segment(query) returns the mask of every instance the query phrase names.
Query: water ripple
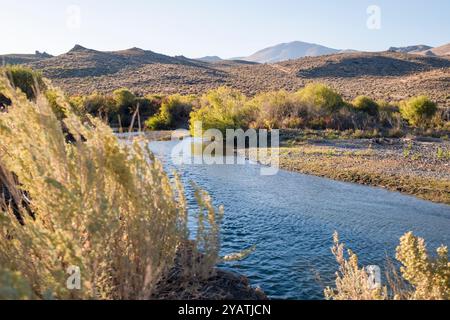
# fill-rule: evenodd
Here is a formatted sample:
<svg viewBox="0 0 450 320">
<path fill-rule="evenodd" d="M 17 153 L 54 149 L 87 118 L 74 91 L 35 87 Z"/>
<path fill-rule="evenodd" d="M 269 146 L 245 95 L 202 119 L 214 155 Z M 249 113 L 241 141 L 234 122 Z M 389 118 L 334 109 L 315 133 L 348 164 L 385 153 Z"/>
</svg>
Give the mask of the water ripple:
<svg viewBox="0 0 450 320">
<path fill-rule="evenodd" d="M 381 189 L 333 181 L 326 179 L 282 171 L 275 176 L 268 177 L 260 176 L 258 165 L 232 166 L 197 166 L 175 167 L 185 183 L 189 204 L 195 207 L 190 181 L 193 181 L 211 194 L 215 205 L 225 205 L 225 215 L 222 227 L 222 253 L 226 254 L 242 250 L 256 244 L 258 249 L 246 260 L 227 264 L 222 267 L 247 275 L 253 284 L 261 286 L 272 298 L 285 299 L 322 299 L 324 286 L 332 284 L 337 265 L 330 251 L 332 243 L 332 234 L 336 230 L 340 233 L 342 240 L 360 256 L 361 263 L 384 265 L 386 256 L 393 257 L 400 236 L 409 230 L 426 239 L 430 249 L 443 244 L 450 245 L 450 207 L 431 203 Z M 165 163 L 168 168 L 173 168 L 169 157 L 173 142 L 157 142 L 151 144 L 151 148 Z"/>
</svg>

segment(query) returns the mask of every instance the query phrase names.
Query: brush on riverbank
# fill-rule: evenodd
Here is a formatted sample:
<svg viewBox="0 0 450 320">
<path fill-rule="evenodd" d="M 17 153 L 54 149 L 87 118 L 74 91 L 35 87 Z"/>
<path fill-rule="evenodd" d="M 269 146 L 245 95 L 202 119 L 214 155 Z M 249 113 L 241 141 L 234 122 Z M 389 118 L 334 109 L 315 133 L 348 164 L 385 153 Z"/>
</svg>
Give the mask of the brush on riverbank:
<svg viewBox="0 0 450 320">
<path fill-rule="evenodd" d="M 450 204 L 450 145 L 449 141 L 424 142 L 417 140 L 391 139 L 325 140 L 305 141 L 291 144 L 280 149 L 280 166 L 287 170 L 324 177 L 340 181 L 351 182 L 384 188 L 416 196 L 423 199 L 441 203 Z"/>
</svg>

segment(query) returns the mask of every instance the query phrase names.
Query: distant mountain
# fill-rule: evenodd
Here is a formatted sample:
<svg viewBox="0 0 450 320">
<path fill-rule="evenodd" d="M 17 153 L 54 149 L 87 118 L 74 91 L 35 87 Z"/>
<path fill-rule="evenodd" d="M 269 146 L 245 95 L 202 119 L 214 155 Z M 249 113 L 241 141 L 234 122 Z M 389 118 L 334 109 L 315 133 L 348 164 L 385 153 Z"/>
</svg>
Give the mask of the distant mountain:
<svg viewBox="0 0 450 320">
<path fill-rule="evenodd" d="M 217 56 L 206 56 L 204 57 L 194 59 L 197 60 L 205 62 L 212 63 L 223 61 L 224 60 Z"/>
<path fill-rule="evenodd" d="M 339 53 L 341 50 L 334 49 L 319 45 L 305 42 L 295 41 L 296 42 L 285 43 L 281 44 L 261 50 L 252 55 L 248 57 L 240 58 L 238 59 L 249 61 L 261 63 L 273 63 L 306 57 L 313 57 L 331 54 Z"/>
<path fill-rule="evenodd" d="M 450 43 L 447 44 L 439 47 L 438 47 L 423 51 L 422 54 L 429 56 L 450 56 Z"/>
<path fill-rule="evenodd" d="M 41 60 L 48 59 L 54 57 L 44 52 L 42 53 L 36 50 L 35 54 L 14 54 L 0 55 L 0 65 L 4 65 L 8 64 L 12 65 L 29 63 Z"/>
<path fill-rule="evenodd" d="M 246 60 L 242 60 L 242 58 L 223 59 L 217 56 L 207 56 L 205 57 L 194 59 L 200 62 L 217 65 L 238 65 L 236 64 L 245 65 L 250 65 L 259 64 L 258 62 L 254 62 Z"/>
<path fill-rule="evenodd" d="M 432 49 L 433 47 L 425 45 L 413 45 L 415 46 L 399 47 L 393 47 L 389 48 L 389 51 L 393 52 L 408 53 L 419 53 Z"/>
<path fill-rule="evenodd" d="M 432 57 L 435 56 L 445 56 L 450 55 L 450 43 L 448 44 L 434 48 L 430 46 L 424 45 L 419 45 L 404 47 L 391 47 L 388 51 L 395 52 L 414 54 L 418 54 Z"/>
</svg>

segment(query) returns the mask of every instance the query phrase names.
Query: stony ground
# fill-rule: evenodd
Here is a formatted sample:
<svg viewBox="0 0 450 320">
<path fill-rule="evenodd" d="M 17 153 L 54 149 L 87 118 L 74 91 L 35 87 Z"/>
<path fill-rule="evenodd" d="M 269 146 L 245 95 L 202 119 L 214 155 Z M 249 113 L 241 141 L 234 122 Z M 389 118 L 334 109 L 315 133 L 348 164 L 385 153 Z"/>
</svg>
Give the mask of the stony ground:
<svg viewBox="0 0 450 320">
<path fill-rule="evenodd" d="M 417 139 L 390 139 L 324 140 L 291 142 L 280 149 L 280 164 L 282 168 L 303 173 L 316 175 L 338 180 L 382 187 L 392 190 L 414 195 L 420 198 L 442 203 L 450 204 L 450 142 L 442 140 L 424 141 Z"/>
</svg>

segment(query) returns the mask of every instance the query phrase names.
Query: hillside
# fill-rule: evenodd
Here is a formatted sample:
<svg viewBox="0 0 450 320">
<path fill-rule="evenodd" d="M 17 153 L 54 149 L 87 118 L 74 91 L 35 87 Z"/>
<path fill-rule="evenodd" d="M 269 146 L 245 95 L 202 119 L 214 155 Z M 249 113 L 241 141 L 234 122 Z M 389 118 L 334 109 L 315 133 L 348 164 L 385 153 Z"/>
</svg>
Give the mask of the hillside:
<svg viewBox="0 0 450 320">
<path fill-rule="evenodd" d="M 426 94 L 443 106 L 450 107 L 449 85 L 450 81 L 450 58 L 430 57 L 392 52 L 383 52 L 381 53 L 357 53 L 333 55 L 324 57 L 307 58 L 276 64 L 280 69 L 303 80 L 303 82 L 324 82 L 335 88 L 348 98 L 363 94 L 378 99 L 398 100 L 417 95 Z"/>
<path fill-rule="evenodd" d="M 432 56 L 450 56 L 450 43 L 447 44 L 439 47 L 438 47 L 427 50 L 422 52 L 422 54 Z"/>
<path fill-rule="evenodd" d="M 312 56 L 312 57 L 330 54 L 338 53 L 338 50 L 315 44 L 297 41 L 293 42 L 285 43 L 277 45 L 272 47 L 266 48 L 257 52 L 250 56 L 243 58 L 239 58 L 243 60 L 261 63 L 272 63 Z"/>
<path fill-rule="evenodd" d="M 105 52 L 93 50 L 77 45 L 67 53 L 49 59 L 33 62 L 29 65 L 36 69 L 44 70 L 46 75 L 51 78 L 61 79 L 78 77 L 82 78 L 89 77 L 94 77 L 114 74 L 126 69 L 141 67 L 149 64 L 186 65 L 200 65 L 200 62 L 182 57 L 172 57 L 136 48 L 119 51 Z"/>
<path fill-rule="evenodd" d="M 372 53 L 345 53 L 316 57 L 311 57 L 272 64 L 257 64 L 252 62 L 225 60 L 212 63 L 203 62 L 182 57 L 171 57 L 152 52 L 134 48 L 128 50 L 111 52 L 101 52 L 77 46 L 69 52 L 60 56 L 31 63 L 28 65 L 40 70 L 56 84 L 71 94 L 88 94 L 94 91 L 109 92 L 121 87 L 127 87 L 139 94 L 156 93 L 201 93 L 213 88 L 225 85 L 239 89 L 250 95 L 263 91 L 280 89 L 297 90 L 310 82 L 324 82 L 335 88 L 349 99 L 361 94 L 369 95 L 377 99 L 385 99 L 398 100 L 420 94 L 427 94 L 442 105 L 450 106 L 450 98 L 448 88 L 450 81 L 450 59 L 392 52 Z"/>
<path fill-rule="evenodd" d="M 390 47 L 388 51 L 404 53 L 420 53 L 428 50 L 433 49 L 433 47 L 425 45 L 413 45 L 415 46 L 399 47 Z"/>
<path fill-rule="evenodd" d="M 0 64 L 3 65 L 9 65 L 24 64 L 42 60 L 52 58 L 52 56 L 44 52 L 42 53 L 36 50 L 35 54 L 16 54 L 0 55 Z"/>
</svg>

